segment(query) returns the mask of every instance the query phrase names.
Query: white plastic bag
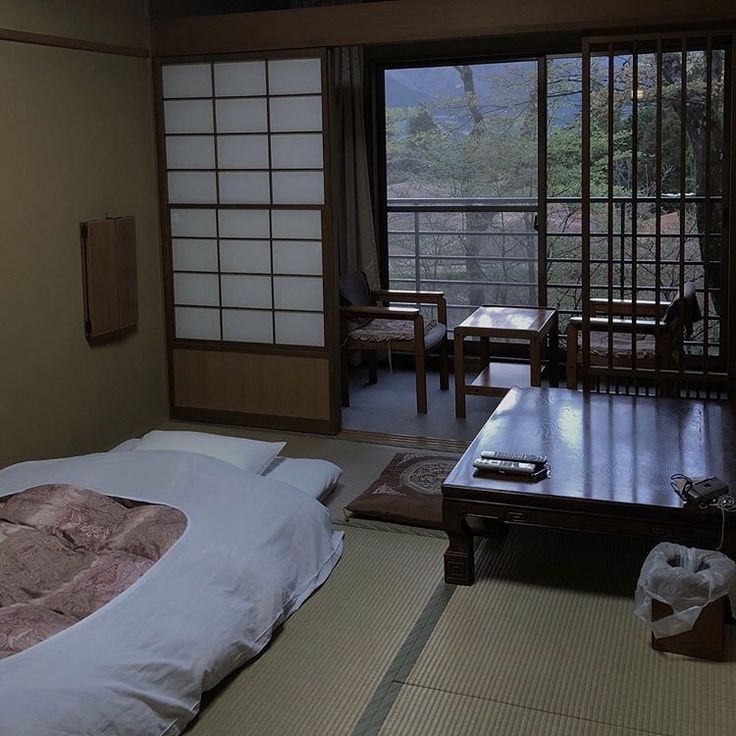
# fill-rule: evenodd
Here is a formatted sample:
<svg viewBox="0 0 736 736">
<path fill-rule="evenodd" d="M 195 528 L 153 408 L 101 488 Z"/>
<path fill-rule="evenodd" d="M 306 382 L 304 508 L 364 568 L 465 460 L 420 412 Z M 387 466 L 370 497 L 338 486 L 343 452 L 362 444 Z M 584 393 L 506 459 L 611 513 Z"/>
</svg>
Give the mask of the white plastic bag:
<svg viewBox="0 0 736 736">
<path fill-rule="evenodd" d="M 727 594 L 730 599 L 732 610 L 736 612 L 736 563 L 720 552 L 686 547 L 670 543 L 661 543 L 655 546 L 644 561 L 638 582 L 635 597 L 635 615 L 649 624 L 656 639 L 691 631 L 704 607 Z M 673 609 L 673 614 L 656 621 L 651 621 L 651 602 L 653 598 L 667 604 Z"/>
</svg>

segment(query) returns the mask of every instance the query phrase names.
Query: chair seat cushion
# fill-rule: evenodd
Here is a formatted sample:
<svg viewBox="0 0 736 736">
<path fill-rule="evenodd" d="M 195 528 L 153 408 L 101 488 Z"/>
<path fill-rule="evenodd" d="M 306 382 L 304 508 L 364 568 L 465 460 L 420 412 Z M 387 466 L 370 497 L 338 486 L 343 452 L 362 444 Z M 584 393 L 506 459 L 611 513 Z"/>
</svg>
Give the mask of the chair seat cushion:
<svg viewBox="0 0 736 736">
<path fill-rule="evenodd" d="M 630 334 L 613 332 L 613 357 L 622 359 L 630 358 L 632 354 L 632 343 Z M 636 334 L 636 359 L 655 359 L 655 337 L 651 335 Z M 609 348 L 609 333 L 604 331 L 590 331 L 590 346 L 591 354 L 602 357 L 607 357 Z M 583 340 L 582 332 L 578 332 L 578 347 L 582 350 Z"/>
<path fill-rule="evenodd" d="M 351 340 L 356 340 L 364 342 L 389 342 L 414 341 L 414 326 L 412 321 L 408 321 L 374 318 L 369 323 L 350 332 L 349 336 Z M 433 319 L 424 323 L 425 348 L 431 348 L 438 344 L 446 333 L 446 326 Z"/>
</svg>

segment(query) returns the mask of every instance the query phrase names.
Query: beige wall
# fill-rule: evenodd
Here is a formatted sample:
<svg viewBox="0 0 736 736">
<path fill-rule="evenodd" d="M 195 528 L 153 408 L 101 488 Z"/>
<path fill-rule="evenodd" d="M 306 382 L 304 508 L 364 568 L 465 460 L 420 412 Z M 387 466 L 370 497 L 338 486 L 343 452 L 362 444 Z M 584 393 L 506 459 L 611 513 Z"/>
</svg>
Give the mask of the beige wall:
<svg viewBox="0 0 736 736">
<path fill-rule="evenodd" d="M 147 0 L 3 0 L 0 4 L 0 29 L 6 29 L 102 42 L 111 44 L 135 47 L 148 47 Z"/>
<path fill-rule="evenodd" d="M 157 211 L 150 60 L 0 41 L 0 84 L 4 101 L 0 122 L 0 145 L 3 151 L 0 186 L 0 466 L 21 459 L 68 454 L 103 449 L 117 441 L 161 422 L 167 415 L 165 353 Z M 137 332 L 120 342 L 92 348 L 84 338 L 79 222 L 108 215 L 135 215 L 137 223 L 140 320 Z M 108 43 L 137 44 L 145 38 L 144 2 L 44 2 L 20 0 L 2 3 L 0 27 L 78 37 Z M 62 20 L 55 15 L 63 7 L 75 10 Z M 23 7 L 28 7 L 27 24 L 23 26 Z M 84 16 L 75 27 L 73 15 Z M 99 13 L 99 6 L 107 6 L 108 14 Z"/>
</svg>

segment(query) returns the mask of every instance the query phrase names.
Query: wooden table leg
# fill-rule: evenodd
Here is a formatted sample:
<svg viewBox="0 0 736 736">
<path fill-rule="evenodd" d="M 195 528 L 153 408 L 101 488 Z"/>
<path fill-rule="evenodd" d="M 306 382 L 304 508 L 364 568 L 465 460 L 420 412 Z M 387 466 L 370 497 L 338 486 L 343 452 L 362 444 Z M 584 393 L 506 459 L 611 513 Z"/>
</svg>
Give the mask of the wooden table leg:
<svg viewBox="0 0 736 736">
<path fill-rule="evenodd" d="M 539 338 L 536 335 L 530 338 L 530 348 L 531 386 L 537 387 L 541 387 L 541 347 Z"/>
<path fill-rule="evenodd" d="M 463 335 L 456 330 L 454 337 L 454 366 L 455 388 L 456 418 L 464 418 L 466 415 L 465 398 L 465 378 L 464 355 L 464 344 Z"/>
<path fill-rule="evenodd" d="M 481 360 L 481 370 L 485 368 L 490 365 L 490 339 L 486 336 L 481 336 L 479 342 L 479 352 Z"/>
<path fill-rule="evenodd" d="M 449 543 L 444 555 L 444 572 L 445 582 L 450 584 L 467 585 L 472 585 L 475 579 L 473 534 L 465 524 L 465 512 L 460 504 L 456 504 L 452 500 L 443 498 L 442 510 L 443 522 L 443 529 L 448 534 Z"/>
<path fill-rule="evenodd" d="M 559 319 L 556 311 L 548 335 L 548 359 L 550 368 L 549 385 L 554 388 L 559 387 Z"/>
<path fill-rule="evenodd" d="M 475 582 L 473 536 L 465 533 L 448 533 L 449 543 L 444 555 L 444 577 L 446 584 L 471 585 Z"/>
</svg>

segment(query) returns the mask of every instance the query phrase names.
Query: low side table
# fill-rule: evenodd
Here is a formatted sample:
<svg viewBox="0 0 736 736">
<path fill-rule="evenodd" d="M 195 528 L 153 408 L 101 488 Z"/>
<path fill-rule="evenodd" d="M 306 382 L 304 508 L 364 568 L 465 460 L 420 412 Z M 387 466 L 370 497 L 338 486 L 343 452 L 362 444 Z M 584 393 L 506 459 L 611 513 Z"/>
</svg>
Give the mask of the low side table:
<svg viewBox="0 0 736 736">
<path fill-rule="evenodd" d="M 542 357 L 542 343 L 547 342 L 547 356 L 550 367 L 549 385 L 557 388 L 559 379 L 559 346 L 557 310 L 551 308 L 486 306 L 478 309 L 454 329 L 454 356 L 456 416 L 463 419 L 466 415 L 465 396 L 469 394 L 492 396 L 504 396 L 509 387 L 491 385 L 489 338 L 514 338 L 528 340 L 530 344 L 530 361 L 531 367 L 530 386 L 541 387 Z M 465 383 L 465 372 L 464 339 L 469 336 L 480 337 L 481 357 L 484 368 L 470 385 Z"/>
</svg>

